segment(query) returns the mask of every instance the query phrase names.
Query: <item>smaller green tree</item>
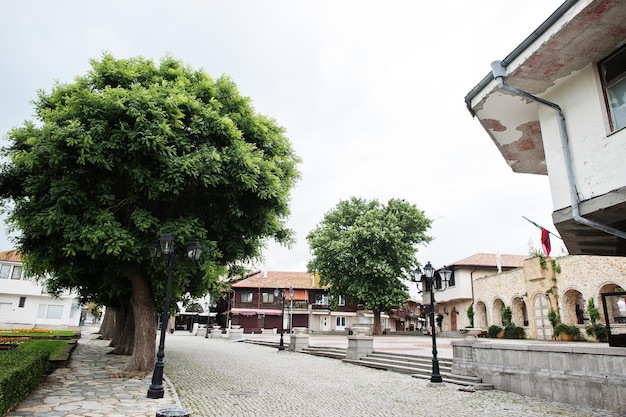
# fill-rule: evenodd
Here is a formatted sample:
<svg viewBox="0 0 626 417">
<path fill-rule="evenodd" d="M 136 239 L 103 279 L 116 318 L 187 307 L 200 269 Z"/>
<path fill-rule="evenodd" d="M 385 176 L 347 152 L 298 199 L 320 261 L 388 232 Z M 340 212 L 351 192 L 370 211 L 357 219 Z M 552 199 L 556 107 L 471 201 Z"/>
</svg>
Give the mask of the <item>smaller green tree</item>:
<svg viewBox="0 0 626 417">
<path fill-rule="evenodd" d="M 473 328 L 474 326 L 474 312 L 473 305 L 470 305 L 467 310 L 467 316 L 469 320 L 470 323 L 470 327 Z"/>
<path fill-rule="evenodd" d="M 354 304 L 361 304 L 374 313 L 373 334 L 381 334 L 380 315 L 406 302 L 408 298 L 408 288 L 403 281 L 412 279 L 414 269 L 418 266 L 415 256 L 419 244 L 429 242 L 432 238 L 425 233 L 432 223 L 421 210 L 403 200 L 391 198 L 385 206 L 374 199 L 369 201 L 354 197 L 346 201 L 342 201 L 332 210 L 326 214 L 320 224 L 306 236 L 314 258 L 308 264 L 308 270 L 319 272 L 321 285 L 330 285 L 330 292 L 333 297 L 340 295 L 347 296 Z"/>
<path fill-rule="evenodd" d="M 599 309 L 595 306 L 595 302 L 593 296 L 588 300 L 587 307 L 587 311 L 591 324 L 586 327 L 586 331 L 587 335 L 595 337 L 597 340 L 602 341 L 608 339 L 608 331 L 606 327 L 601 323 L 597 323 L 600 318 L 600 314 Z"/>
</svg>

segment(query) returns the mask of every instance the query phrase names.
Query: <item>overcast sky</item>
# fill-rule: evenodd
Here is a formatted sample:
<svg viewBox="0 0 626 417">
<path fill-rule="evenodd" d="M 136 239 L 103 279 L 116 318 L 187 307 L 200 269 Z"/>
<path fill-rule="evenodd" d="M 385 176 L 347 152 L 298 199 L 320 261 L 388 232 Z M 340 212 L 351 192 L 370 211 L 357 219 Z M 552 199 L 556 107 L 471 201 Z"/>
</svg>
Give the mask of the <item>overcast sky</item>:
<svg viewBox="0 0 626 417">
<path fill-rule="evenodd" d="M 117 58 L 141 56 L 158 61 L 167 53 L 196 68 L 204 68 L 211 76 L 230 75 L 243 95 L 251 98 L 255 110 L 274 119 L 284 128 L 301 160 L 302 178 L 293 191 L 289 226 L 296 231 L 297 243 L 291 250 L 270 244 L 259 270 L 304 271 L 310 254 L 305 237 L 340 200 L 354 196 L 386 202 L 391 198 L 402 198 L 416 205 L 435 221 L 429 233 L 436 239 L 417 253 L 419 261 L 440 267 L 480 252 L 528 255 L 530 239 L 540 248 L 540 231 L 521 217 L 525 216 L 556 233 L 551 216 L 553 209 L 547 177 L 513 173 L 476 119 L 466 110 L 464 97 L 490 70 L 490 62 L 504 58 L 563 2 L 558 0 L 345 1 L 341 0 L 231 1 L 66 1 L 60 2 L 23 0 L 4 3 L 0 19 L 0 54 L 4 63 L 0 70 L 0 133 L 6 146 L 6 131 L 33 117 L 32 103 L 39 88 L 49 92 L 54 81 L 69 82 L 89 69 L 89 60 L 109 51 Z M 0 251 L 13 248 L 5 226 L 0 229 Z M 552 237 L 553 254 L 560 255 L 564 249 L 560 241 Z"/>
</svg>

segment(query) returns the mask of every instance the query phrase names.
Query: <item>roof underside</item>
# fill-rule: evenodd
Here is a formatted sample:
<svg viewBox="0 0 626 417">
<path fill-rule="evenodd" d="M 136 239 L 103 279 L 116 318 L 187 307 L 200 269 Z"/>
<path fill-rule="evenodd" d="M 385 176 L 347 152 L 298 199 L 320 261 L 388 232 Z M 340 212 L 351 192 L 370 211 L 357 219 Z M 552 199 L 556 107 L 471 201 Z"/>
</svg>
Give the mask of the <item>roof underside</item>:
<svg viewBox="0 0 626 417">
<path fill-rule="evenodd" d="M 623 43 L 626 38 L 626 8 L 621 0 L 592 0 L 573 17 L 566 14 L 546 29 L 544 34 L 522 51 L 516 52 L 518 56 L 504 61 L 511 61 L 508 67 L 507 84 L 540 97 L 560 79 L 582 69 L 591 63 L 596 63 L 607 56 Z M 514 172 L 547 175 L 544 150 L 536 103 L 504 92 L 496 88 L 495 82 L 489 82 L 480 90 L 475 89 L 466 97 L 466 101 L 494 142 Z"/>
</svg>

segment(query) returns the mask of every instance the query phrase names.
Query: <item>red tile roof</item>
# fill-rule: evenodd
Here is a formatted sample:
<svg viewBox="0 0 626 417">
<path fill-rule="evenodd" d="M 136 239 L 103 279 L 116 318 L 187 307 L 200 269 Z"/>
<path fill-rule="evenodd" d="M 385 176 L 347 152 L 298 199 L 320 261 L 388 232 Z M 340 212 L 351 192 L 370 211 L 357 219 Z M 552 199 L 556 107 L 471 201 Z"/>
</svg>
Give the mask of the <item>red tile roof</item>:
<svg viewBox="0 0 626 417">
<path fill-rule="evenodd" d="M 496 254 L 479 253 L 455 262 L 447 266 L 470 266 L 497 267 Z M 529 257 L 525 255 L 518 255 L 502 254 L 500 256 L 501 266 L 504 268 L 519 268 L 524 266 L 524 260 Z"/>
<path fill-rule="evenodd" d="M 21 262 L 22 260 L 21 256 L 17 250 L 12 250 L 10 251 L 0 252 L 0 261 Z"/>
<path fill-rule="evenodd" d="M 294 289 L 319 288 L 319 277 L 309 272 L 289 272 L 269 271 L 265 272 L 257 271 L 247 278 L 232 284 L 231 287 L 240 288 L 285 288 L 293 287 Z"/>
</svg>

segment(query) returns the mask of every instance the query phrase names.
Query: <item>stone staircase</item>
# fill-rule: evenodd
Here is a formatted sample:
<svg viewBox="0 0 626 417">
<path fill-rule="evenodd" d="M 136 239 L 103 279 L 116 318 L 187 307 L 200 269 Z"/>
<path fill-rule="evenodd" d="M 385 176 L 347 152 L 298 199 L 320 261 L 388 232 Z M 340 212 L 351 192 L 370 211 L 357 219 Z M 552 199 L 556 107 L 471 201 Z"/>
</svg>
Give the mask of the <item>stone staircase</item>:
<svg viewBox="0 0 626 417">
<path fill-rule="evenodd" d="M 386 352 L 374 352 L 358 360 L 345 359 L 346 348 L 316 347 L 312 346 L 303 350 L 304 353 L 338 359 L 351 364 L 389 371 L 410 374 L 413 378 L 430 379 L 432 370 L 432 358 L 424 356 L 392 353 Z M 492 384 L 484 384 L 480 377 L 453 374 L 451 370 L 452 366 L 452 359 L 439 359 L 440 374 L 444 382 L 459 385 L 471 387 L 476 390 L 490 390 L 494 388 Z"/>
</svg>

